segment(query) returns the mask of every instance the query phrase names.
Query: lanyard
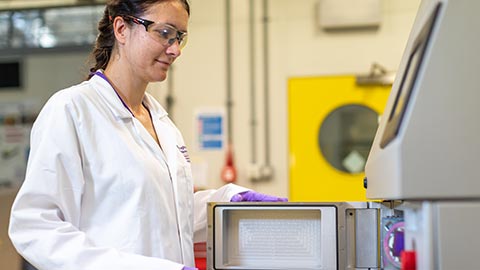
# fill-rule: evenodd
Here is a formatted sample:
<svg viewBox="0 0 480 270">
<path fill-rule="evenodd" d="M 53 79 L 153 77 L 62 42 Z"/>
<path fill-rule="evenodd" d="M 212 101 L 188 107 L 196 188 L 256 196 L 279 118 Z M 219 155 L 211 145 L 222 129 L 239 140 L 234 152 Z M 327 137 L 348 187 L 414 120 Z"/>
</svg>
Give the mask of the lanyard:
<svg viewBox="0 0 480 270">
<path fill-rule="evenodd" d="M 131 114 L 134 118 L 135 116 L 128 106 L 126 104 L 119 94 L 118 93 L 110 82 L 108 78 L 102 72 L 98 71 L 95 72 L 91 74 L 96 75 L 100 77 L 106 81 L 112 88 L 124 106 Z M 148 111 L 148 108 L 147 109 Z"/>
</svg>

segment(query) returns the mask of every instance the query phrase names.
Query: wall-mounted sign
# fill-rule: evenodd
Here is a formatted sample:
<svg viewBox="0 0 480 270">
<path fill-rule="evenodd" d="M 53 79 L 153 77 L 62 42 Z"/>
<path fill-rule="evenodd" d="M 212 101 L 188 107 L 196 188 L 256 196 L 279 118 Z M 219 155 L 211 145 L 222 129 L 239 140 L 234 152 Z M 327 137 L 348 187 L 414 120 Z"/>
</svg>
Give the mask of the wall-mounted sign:
<svg viewBox="0 0 480 270">
<path fill-rule="evenodd" d="M 197 145 L 199 150 L 219 150 L 223 149 L 225 140 L 225 113 L 223 109 L 198 109 L 195 114 L 195 119 L 196 129 L 195 127 Z"/>
</svg>

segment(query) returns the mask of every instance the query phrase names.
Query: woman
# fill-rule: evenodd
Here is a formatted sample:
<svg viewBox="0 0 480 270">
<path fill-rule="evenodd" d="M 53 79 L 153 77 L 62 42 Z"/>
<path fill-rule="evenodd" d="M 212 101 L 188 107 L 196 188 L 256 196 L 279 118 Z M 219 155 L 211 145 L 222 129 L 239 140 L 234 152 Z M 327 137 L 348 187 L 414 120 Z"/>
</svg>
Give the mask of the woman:
<svg viewBox="0 0 480 270">
<path fill-rule="evenodd" d="M 189 15 L 189 5 L 186 0 L 113 0 L 108 2 L 99 26 L 99 34 L 93 54 L 96 63 L 87 81 L 58 92 L 50 98 L 39 115 L 32 129 L 31 148 L 25 180 L 12 207 L 9 235 L 16 248 L 23 257 L 40 270 L 121 270 L 125 269 L 158 270 L 194 269 L 193 247 L 194 233 L 197 241 L 205 241 L 205 205 L 206 201 L 286 200 L 253 192 L 235 185 L 228 185 L 216 190 L 197 192 L 194 196 L 189 157 L 181 135 L 158 102 L 145 92 L 149 82 L 164 81 L 170 66 L 179 55 L 186 41 Z"/>
</svg>

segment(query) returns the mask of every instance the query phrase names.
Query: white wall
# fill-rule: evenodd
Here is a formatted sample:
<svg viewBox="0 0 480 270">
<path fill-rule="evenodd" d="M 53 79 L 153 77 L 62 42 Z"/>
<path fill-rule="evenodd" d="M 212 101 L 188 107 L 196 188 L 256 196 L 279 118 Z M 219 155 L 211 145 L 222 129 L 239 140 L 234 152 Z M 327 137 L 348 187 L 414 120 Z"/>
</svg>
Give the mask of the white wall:
<svg viewBox="0 0 480 270">
<path fill-rule="evenodd" d="M 7 59 L 18 59 L 22 63 L 23 77 L 23 86 L 18 89 L 7 89 L 0 91 L 0 104 L 20 102 L 26 100 L 42 105 L 48 98 L 53 93 L 72 84 L 78 83 L 82 81 L 86 75 L 87 68 L 84 64 L 88 56 L 89 52 L 76 52 L 74 53 L 55 53 L 41 54 L 0 56 L 0 61 Z"/>
<path fill-rule="evenodd" d="M 288 170 L 287 81 L 289 77 L 341 74 L 367 73 L 372 62 L 377 62 L 391 70 L 397 69 L 420 0 L 382 0 L 382 25 L 377 31 L 356 31 L 333 33 L 323 31 L 316 26 L 315 11 L 317 0 L 269 0 L 269 9 L 270 107 L 271 161 L 274 171 L 274 177 L 271 181 L 254 184 L 247 179 L 251 153 L 250 122 L 250 76 L 248 22 L 249 0 L 236 0 L 232 2 L 233 54 L 233 137 L 236 165 L 238 172 L 238 183 L 263 192 L 288 196 Z M 225 23 L 224 0 L 191 0 L 192 12 L 189 31 L 189 40 L 182 56 L 178 59 L 171 77 L 174 86 L 175 104 L 172 116 L 183 133 L 194 162 L 202 161 L 208 163 L 209 187 L 219 187 L 222 183 L 218 177 L 224 162 L 225 151 L 206 152 L 195 149 L 194 127 L 193 118 L 195 110 L 202 107 L 225 107 L 226 96 Z M 0 92 L 0 103 L 30 99 L 36 100 L 41 104 L 55 91 L 79 81 L 86 75 L 84 65 L 88 52 L 74 53 L 31 55 L 24 57 L 26 80 L 25 90 Z M 256 0 L 256 45 L 255 58 L 258 123 L 257 133 L 258 145 L 258 161 L 263 164 L 264 144 L 263 94 L 262 1 Z M 152 84 L 151 91 L 163 103 L 168 83 Z"/>
<path fill-rule="evenodd" d="M 233 114 L 233 136 L 236 166 L 239 176 L 238 183 L 255 189 L 259 191 L 287 197 L 289 176 L 288 171 L 287 81 L 290 77 L 367 73 L 372 63 L 377 62 L 394 72 L 397 68 L 419 5 L 420 0 L 382 0 L 382 25 L 377 31 L 346 31 L 334 33 L 323 31 L 316 26 L 315 15 L 316 0 L 269 0 L 270 30 L 269 40 L 270 76 L 270 127 L 271 161 L 274 171 L 274 178 L 269 182 L 253 183 L 246 178 L 251 152 L 249 104 L 250 87 L 248 33 L 248 0 L 240 1 L 232 1 L 233 23 L 233 97 L 234 101 Z M 217 187 L 223 184 L 219 179 L 220 171 L 224 163 L 225 152 L 202 152 L 195 149 L 193 118 L 195 110 L 200 107 L 225 107 L 226 90 L 225 31 L 224 1 L 218 0 L 192 1 L 192 11 L 188 44 L 177 64 L 173 76 L 176 101 L 174 112 L 174 120 L 182 131 L 194 161 L 203 160 L 209 163 L 209 183 L 211 187 Z M 257 82 L 258 142 L 258 161 L 263 162 L 264 152 L 263 127 L 263 59 L 261 14 L 262 10 L 262 1 L 256 0 L 256 60 L 255 65 Z M 154 88 L 153 92 L 160 96 L 166 85 L 161 85 Z"/>
</svg>

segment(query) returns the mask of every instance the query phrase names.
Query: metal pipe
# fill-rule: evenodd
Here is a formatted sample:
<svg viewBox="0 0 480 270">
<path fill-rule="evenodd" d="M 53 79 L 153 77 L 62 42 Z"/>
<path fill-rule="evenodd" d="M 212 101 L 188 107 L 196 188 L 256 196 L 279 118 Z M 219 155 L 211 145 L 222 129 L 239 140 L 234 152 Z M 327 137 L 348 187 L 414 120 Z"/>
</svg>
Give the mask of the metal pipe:
<svg viewBox="0 0 480 270">
<path fill-rule="evenodd" d="M 268 52 L 269 46 L 269 29 L 268 24 L 269 20 L 268 13 L 268 0 L 263 0 L 263 41 L 264 45 L 263 49 L 264 65 L 264 104 L 265 140 L 264 142 L 265 146 L 265 166 L 270 167 L 270 127 L 270 108 L 269 99 L 270 101 L 269 92 L 270 87 L 269 82 L 269 56 Z"/>
<path fill-rule="evenodd" d="M 227 120 L 227 140 L 229 145 L 231 145 L 233 141 L 232 120 L 232 108 L 233 104 L 232 95 L 232 86 L 231 63 L 231 11 L 230 7 L 231 3 L 230 0 L 226 0 L 225 8 L 226 18 L 225 36 L 226 38 L 226 98 Z"/>
<path fill-rule="evenodd" d="M 250 113 L 251 123 L 250 121 L 251 129 L 251 163 L 256 165 L 257 161 L 257 139 L 256 135 L 257 131 L 257 122 L 256 113 L 257 115 L 256 106 L 256 81 L 255 58 L 255 15 L 254 0 L 249 0 L 249 7 L 250 8 L 249 15 L 249 33 L 250 37 L 249 41 L 250 59 Z"/>
<path fill-rule="evenodd" d="M 221 176 L 222 180 L 228 183 L 235 182 L 237 177 L 236 169 L 234 165 L 233 156 L 233 134 L 232 129 L 233 125 L 232 120 L 232 107 L 233 103 L 232 98 L 232 87 L 231 64 L 231 23 L 230 0 L 226 0 L 225 8 L 226 10 L 226 25 L 225 29 L 226 33 L 226 95 L 227 119 L 228 135 L 227 133 L 228 144 L 226 150 L 226 163 L 221 172 Z"/>
</svg>

